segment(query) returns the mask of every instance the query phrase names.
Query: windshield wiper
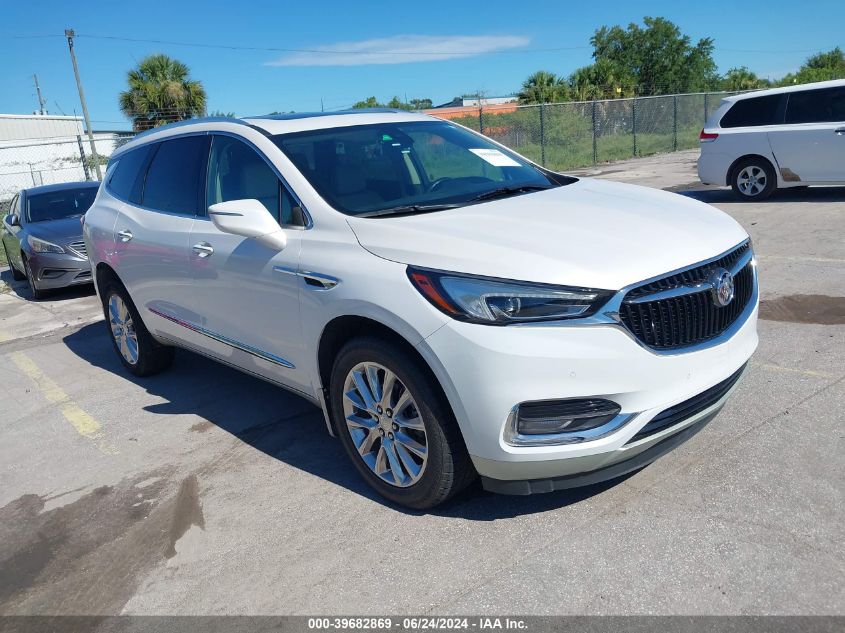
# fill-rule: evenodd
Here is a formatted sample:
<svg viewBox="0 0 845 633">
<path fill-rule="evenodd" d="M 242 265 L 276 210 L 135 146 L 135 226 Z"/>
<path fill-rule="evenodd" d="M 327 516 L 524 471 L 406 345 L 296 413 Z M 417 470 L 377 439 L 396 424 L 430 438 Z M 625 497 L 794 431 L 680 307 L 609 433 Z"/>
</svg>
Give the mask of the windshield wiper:
<svg viewBox="0 0 845 633">
<path fill-rule="evenodd" d="M 419 204 L 403 205 L 361 213 L 357 217 L 368 217 L 395 216 L 419 214 L 457 208 L 464 204 L 452 203 L 450 204 Z"/>
<path fill-rule="evenodd" d="M 553 187 L 550 186 L 540 185 L 522 185 L 516 186 L 503 187 L 488 191 L 471 198 L 471 201 L 481 201 L 516 194 L 549 189 Z"/>
</svg>

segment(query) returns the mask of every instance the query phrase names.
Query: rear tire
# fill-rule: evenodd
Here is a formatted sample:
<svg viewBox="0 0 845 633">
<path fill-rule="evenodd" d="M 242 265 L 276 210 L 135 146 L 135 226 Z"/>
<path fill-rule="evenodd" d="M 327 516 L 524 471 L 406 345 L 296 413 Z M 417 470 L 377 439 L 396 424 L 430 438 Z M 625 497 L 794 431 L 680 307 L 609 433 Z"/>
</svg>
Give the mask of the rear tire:
<svg viewBox="0 0 845 633">
<path fill-rule="evenodd" d="M 476 475 L 451 409 L 430 374 L 419 361 L 400 346 L 374 337 L 366 336 L 350 340 L 339 352 L 333 366 L 330 384 L 330 406 L 335 430 L 355 467 L 371 487 L 384 497 L 398 504 L 415 509 L 430 509 L 453 496 L 472 482 Z"/>
<path fill-rule="evenodd" d="M 130 372 L 139 377 L 150 376 L 165 370 L 173 363 L 175 348 L 158 343 L 146 328 L 126 289 L 117 281 L 111 281 L 106 284 L 102 295 L 106 323 L 113 346 L 123 366 Z"/>
<path fill-rule="evenodd" d="M 731 186 L 736 196 L 743 201 L 758 201 L 763 200 L 771 196 L 777 188 L 777 177 L 773 167 L 769 161 L 761 157 L 748 157 L 737 163 L 731 173 Z"/>
</svg>

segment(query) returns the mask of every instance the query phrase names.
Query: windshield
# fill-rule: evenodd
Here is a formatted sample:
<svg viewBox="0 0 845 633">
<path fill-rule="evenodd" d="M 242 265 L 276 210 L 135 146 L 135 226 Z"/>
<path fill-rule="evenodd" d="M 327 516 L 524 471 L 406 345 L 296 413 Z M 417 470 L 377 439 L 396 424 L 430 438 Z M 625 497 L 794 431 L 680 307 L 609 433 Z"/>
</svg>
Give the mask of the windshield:
<svg viewBox="0 0 845 633">
<path fill-rule="evenodd" d="M 368 216 L 434 211 L 560 185 L 520 156 L 504 150 L 482 137 L 452 124 L 439 121 L 419 121 L 404 123 L 384 123 L 276 135 L 274 141 L 327 202 L 348 215 Z"/>
<path fill-rule="evenodd" d="M 98 191 L 97 187 L 88 186 L 70 189 L 65 189 L 44 193 L 27 195 L 27 218 L 29 222 L 38 222 L 54 220 L 83 215 L 92 204 Z"/>
</svg>

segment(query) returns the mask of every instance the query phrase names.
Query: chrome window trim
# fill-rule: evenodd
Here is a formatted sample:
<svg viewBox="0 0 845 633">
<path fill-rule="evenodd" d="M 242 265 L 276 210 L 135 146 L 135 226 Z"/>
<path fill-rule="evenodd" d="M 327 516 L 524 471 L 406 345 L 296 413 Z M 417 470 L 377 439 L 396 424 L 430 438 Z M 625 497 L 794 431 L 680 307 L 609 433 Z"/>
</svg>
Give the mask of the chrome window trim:
<svg viewBox="0 0 845 633">
<path fill-rule="evenodd" d="M 289 369 L 294 369 L 295 365 L 285 359 L 247 344 L 240 342 L 215 332 L 188 322 L 153 308 L 147 308 L 150 312 L 169 321 L 210 338 L 219 342 L 240 350 L 267 361 Z"/>
<path fill-rule="evenodd" d="M 734 335 L 744 325 L 757 306 L 759 295 L 756 260 L 751 249 L 750 238 L 746 239 L 716 256 L 630 284 L 616 292 L 597 313 L 590 317 L 533 323 L 515 323 L 506 327 L 612 327 L 620 330 L 643 349 L 657 356 L 676 356 L 711 348 L 723 343 Z M 749 244 L 750 261 L 752 268 L 752 294 L 744 310 L 726 330 L 714 338 L 684 347 L 664 350 L 651 348 L 641 341 L 622 323 L 619 313 L 625 295 L 634 288 L 714 262 L 745 245 Z"/>
</svg>

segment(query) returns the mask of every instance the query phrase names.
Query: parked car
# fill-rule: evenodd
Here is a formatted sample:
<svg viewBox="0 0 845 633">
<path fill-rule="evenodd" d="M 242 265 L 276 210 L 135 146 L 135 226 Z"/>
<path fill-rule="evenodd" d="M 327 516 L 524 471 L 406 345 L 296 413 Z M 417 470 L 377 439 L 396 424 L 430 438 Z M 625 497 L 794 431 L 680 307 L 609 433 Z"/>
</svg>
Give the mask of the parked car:
<svg viewBox="0 0 845 633">
<path fill-rule="evenodd" d="M 150 376 L 172 364 L 174 346 L 184 347 L 284 387 L 316 403 L 363 478 L 383 496 L 412 508 L 429 508 L 457 493 L 479 474 L 487 490 L 524 495 L 595 483 L 639 469 L 693 435 L 721 409 L 757 344 L 757 282 L 749 235 L 733 219 L 711 206 L 664 191 L 552 173 L 483 136 L 451 123 L 418 114 L 378 110 L 347 113 L 197 120 L 145 132 L 113 154 L 98 198 L 86 215 L 85 238 L 113 344 L 127 371 Z"/>
<path fill-rule="evenodd" d="M 38 300 L 49 290 L 92 282 L 92 274 L 82 235 L 81 218 L 94 201 L 100 182 L 72 182 L 35 187 L 22 190 L 12 200 L 9 213 L 4 218 L 0 236 L 14 280 L 27 280 L 33 297 Z"/>
<path fill-rule="evenodd" d="M 845 185 L 845 80 L 835 80 L 760 91 L 725 98 L 707 122 L 700 135 L 701 155 L 698 164 L 699 179 L 705 184 L 729 185 L 741 200 L 763 200 L 779 188 L 803 187 L 810 185 Z"/>
</svg>

